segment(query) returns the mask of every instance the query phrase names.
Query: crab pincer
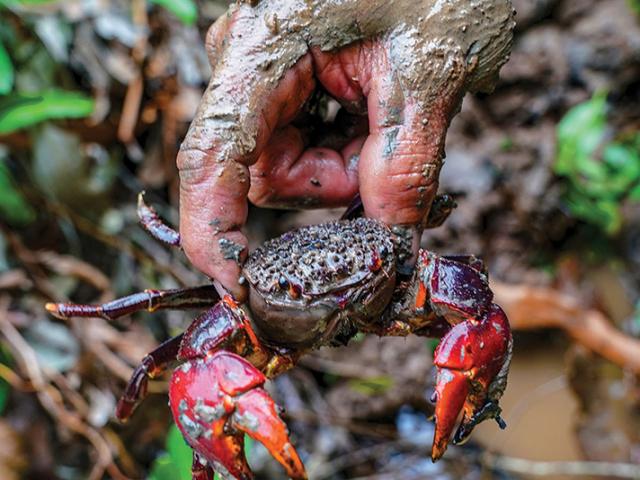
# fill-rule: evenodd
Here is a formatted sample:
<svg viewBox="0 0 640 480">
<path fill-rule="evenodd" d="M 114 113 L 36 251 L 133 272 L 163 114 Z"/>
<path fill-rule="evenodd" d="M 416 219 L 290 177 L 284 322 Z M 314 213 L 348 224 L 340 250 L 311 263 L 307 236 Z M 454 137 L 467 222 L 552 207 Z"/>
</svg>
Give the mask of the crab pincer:
<svg viewBox="0 0 640 480">
<path fill-rule="evenodd" d="M 187 442 L 208 464 L 224 478 L 251 479 L 253 475 L 247 463 L 244 453 L 244 434 L 262 443 L 284 468 L 288 476 L 295 480 L 307 478 L 303 464 L 290 441 L 285 423 L 280 419 L 274 401 L 262 387 L 266 380 L 265 376 L 245 359 L 229 351 L 220 351 L 194 361 L 187 362 L 175 371 L 171 380 L 169 393 L 171 410 L 175 421 Z"/>
<path fill-rule="evenodd" d="M 444 336 L 435 351 L 434 362 L 438 370 L 434 397 L 436 401 L 435 415 L 436 427 L 431 455 L 434 462 L 444 454 L 460 413 L 464 411 L 462 419 L 453 439 L 453 444 L 460 444 L 466 441 L 474 427 L 485 419 L 494 418 L 502 429 L 506 426 L 500 415 L 501 411 L 498 402 L 506 386 L 506 379 L 511 358 L 512 338 L 507 317 L 499 306 L 493 303 L 493 294 L 489 288 L 487 276 L 480 263 L 458 261 L 461 259 L 440 257 L 427 253 L 422 256 L 423 268 L 422 280 L 429 294 L 429 303 L 434 312 L 454 325 Z"/>
</svg>

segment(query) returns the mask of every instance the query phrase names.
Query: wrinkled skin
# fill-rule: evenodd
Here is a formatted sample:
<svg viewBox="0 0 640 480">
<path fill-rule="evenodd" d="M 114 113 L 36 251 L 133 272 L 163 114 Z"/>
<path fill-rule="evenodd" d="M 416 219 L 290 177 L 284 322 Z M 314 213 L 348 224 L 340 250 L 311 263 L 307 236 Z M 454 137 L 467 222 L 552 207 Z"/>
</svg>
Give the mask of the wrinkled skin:
<svg viewBox="0 0 640 480">
<path fill-rule="evenodd" d="M 213 71 L 211 81 L 177 159 L 181 179 L 180 226 L 183 248 L 193 264 L 243 301 L 247 290 L 238 281 L 241 265 L 246 256 L 247 241 L 240 230 L 247 218 L 247 199 L 259 206 L 296 207 L 336 206 L 346 204 L 359 190 L 367 216 L 407 228 L 411 252 L 416 253 L 422 224 L 436 192 L 446 131 L 466 91 L 491 91 L 498 71 L 508 58 L 514 24 L 510 0 L 271 0 L 236 4 L 211 27 L 206 40 Z M 345 107 L 335 120 L 339 140 L 326 141 L 321 136 L 332 129 L 325 125 L 314 133 L 307 118 L 296 124 L 312 93 L 321 88 Z M 410 265 L 416 256 L 410 254 L 405 261 Z"/>
</svg>

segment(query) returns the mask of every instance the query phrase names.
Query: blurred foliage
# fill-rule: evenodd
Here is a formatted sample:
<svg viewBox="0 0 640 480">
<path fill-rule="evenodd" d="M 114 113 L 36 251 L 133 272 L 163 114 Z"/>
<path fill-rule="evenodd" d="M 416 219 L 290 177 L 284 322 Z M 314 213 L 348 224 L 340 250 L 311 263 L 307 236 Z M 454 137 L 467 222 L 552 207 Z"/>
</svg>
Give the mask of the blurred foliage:
<svg viewBox="0 0 640 480">
<path fill-rule="evenodd" d="M 35 220 L 35 213 L 31 206 L 26 201 L 18 189 L 9 169 L 0 153 L 0 218 L 8 222 L 13 225 L 25 225 Z"/>
<path fill-rule="evenodd" d="M 118 172 L 118 163 L 103 146 L 93 143 L 82 143 L 79 137 L 71 131 L 64 130 L 47 123 L 33 130 L 33 155 L 32 172 L 34 181 L 41 190 L 57 200 L 72 205 L 82 202 L 87 213 L 105 207 L 108 200 L 108 194 L 113 186 Z"/>
<path fill-rule="evenodd" d="M 590 100 L 576 106 L 567 112 L 557 127 L 558 150 L 554 169 L 556 174 L 565 178 L 567 185 L 564 200 L 570 211 L 575 217 L 597 226 L 610 235 L 616 234 L 623 225 L 621 206 L 626 201 L 636 202 L 640 200 L 640 133 L 636 132 L 623 139 L 615 139 L 607 120 L 607 108 L 606 93 L 598 92 Z"/>
<path fill-rule="evenodd" d="M 4 95 L 10 92 L 13 86 L 14 78 L 14 73 L 13 66 L 9 57 L 9 55 L 4 46 L 2 42 L 0 42 L 0 95 Z"/>
<path fill-rule="evenodd" d="M 166 452 L 154 461 L 149 478 L 149 480 L 191 480 L 192 450 L 186 443 L 176 425 L 172 424 L 167 435 L 166 446 Z M 253 445 L 253 440 L 249 437 L 245 435 L 245 453 L 248 458 Z M 214 480 L 220 480 L 219 475 L 215 474 Z"/>
<path fill-rule="evenodd" d="M 0 134 L 7 134 L 19 129 L 29 127 L 44 121 L 52 119 L 75 118 L 80 118 L 88 116 L 93 112 L 94 106 L 93 99 L 81 93 L 58 90 L 51 90 L 46 92 L 23 94 L 15 94 L 4 97 L 0 101 Z"/>
<path fill-rule="evenodd" d="M 194 0 L 148 0 L 148 3 L 158 5 L 173 13 L 179 20 L 188 25 L 191 25 L 195 23 L 198 15 L 197 6 Z M 21 6 L 38 5 L 50 3 L 57 3 L 58 0 L 0 0 L 0 7 L 12 8 L 16 8 Z"/>
<path fill-rule="evenodd" d="M 11 388 L 8 382 L 2 378 L 0 378 L 0 416 L 4 411 L 8 401 Z M 11 357 L 9 351 L 4 345 L 0 344 L 0 366 L 4 367 L 10 365 L 11 361 Z"/>
<path fill-rule="evenodd" d="M 370 396 L 381 395 L 392 387 L 394 382 L 390 376 L 386 375 L 380 375 L 382 376 L 357 379 L 353 379 L 349 381 L 349 387 L 353 390 L 359 393 Z"/>
<path fill-rule="evenodd" d="M 198 14 L 197 6 L 193 0 L 149 0 L 150 3 L 160 5 L 173 13 L 179 20 L 188 25 L 192 25 L 196 22 Z"/>
<path fill-rule="evenodd" d="M 91 115 L 94 110 L 94 100 L 85 94 L 60 88 L 56 73 L 60 66 L 46 49 L 41 42 L 18 34 L 9 22 L 3 22 L 0 26 L 0 96 L 0 134 L 8 134 L 20 129 L 27 128 L 47 120 L 56 119 L 82 118 Z M 20 3 L 37 3 L 0 0 L 0 7 L 14 7 Z M 25 20 L 25 26 L 38 30 L 37 24 Z M 64 25 L 58 25 L 57 34 L 64 37 Z"/>
<path fill-rule="evenodd" d="M 640 16 L 640 0 L 627 0 L 627 4 L 628 3 L 630 8 L 638 15 Z"/>
<path fill-rule="evenodd" d="M 431 355 L 433 355 L 439 343 L 439 339 L 435 338 L 428 338 L 426 342 L 427 347 Z"/>
<path fill-rule="evenodd" d="M 185 442 L 178 428 L 172 424 L 167 435 L 166 446 L 166 453 L 157 458 L 154 463 L 148 480 L 191 480 L 192 450 Z"/>
</svg>

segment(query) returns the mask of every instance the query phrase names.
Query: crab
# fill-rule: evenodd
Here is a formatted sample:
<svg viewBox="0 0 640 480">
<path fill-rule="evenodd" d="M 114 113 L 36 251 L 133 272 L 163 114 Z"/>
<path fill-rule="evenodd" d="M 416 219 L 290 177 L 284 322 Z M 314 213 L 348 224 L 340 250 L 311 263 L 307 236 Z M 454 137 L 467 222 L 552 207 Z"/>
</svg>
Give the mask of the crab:
<svg viewBox="0 0 640 480">
<path fill-rule="evenodd" d="M 433 355 L 437 373 L 435 392 L 435 430 L 431 456 L 434 462 L 444 454 L 461 412 L 462 418 L 452 440 L 455 445 L 465 441 L 477 423 L 492 418 L 504 429 L 499 400 L 505 389 L 512 348 L 512 338 L 506 314 L 493 300 L 484 263 L 474 256 L 440 256 L 422 249 L 413 272 L 405 276 L 395 269 L 400 244 L 392 231 L 381 222 L 357 216 L 357 208 L 351 208 L 342 220 L 299 228 L 264 243 L 247 257 L 241 279 L 249 288 L 248 304 L 240 305 L 229 295 L 219 295 L 214 285 L 172 290 L 147 290 L 100 305 L 46 304 L 46 309 L 59 318 L 99 316 L 110 320 L 141 310 L 178 309 L 203 309 L 183 334 L 171 338 L 149 353 L 135 370 L 117 406 L 116 417 L 125 422 L 146 395 L 148 381 L 177 364 L 169 384 L 169 404 L 176 424 L 193 451 L 193 480 L 211 480 L 215 470 L 224 478 L 253 479 L 243 448 L 245 434 L 264 445 L 292 479 L 307 479 L 303 464 L 290 439 L 278 406 L 264 388 L 265 382 L 293 367 L 302 355 L 320 347 L 345 345 L 359 332 L 385 336 L 415 335 L 442 338 Z M 137 208 L 143 227 L 158 240 L 178 247 L 181 236 L 161 220 L 153 208 L 146 204 L 141 193 Z M 444 199 L 431 217 L 434 223 L 442 223 L 452 205 Z"/>
</svg>

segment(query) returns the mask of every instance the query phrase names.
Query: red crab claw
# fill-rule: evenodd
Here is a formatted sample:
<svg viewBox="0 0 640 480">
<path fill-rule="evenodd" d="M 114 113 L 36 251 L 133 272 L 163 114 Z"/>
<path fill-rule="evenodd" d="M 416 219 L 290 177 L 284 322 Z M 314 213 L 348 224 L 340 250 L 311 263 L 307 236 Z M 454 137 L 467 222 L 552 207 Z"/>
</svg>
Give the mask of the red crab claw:
<svg viewBox="0 0 640 480">
<path fill-rule="evenodd" d="M 435 351 L 434 363 L 438 368 L 435 396 L 436 402 L 435 414 L 436 426 L 432 451 L 432 461 L 438 460 L 444 453 L 460 412 L 464 411 L 461 423 L 454 437 L 454 444 L 463 443 L 469 436 L 475 425 L 486 419 L 495 418 L 501 428 L 507 427 L 500 416 L 501 410 L 497 403 L 506 386 L 506 378 L 510 361 L 512 340 L 508 320 L 500 307 L 491 303 L 489 309 L 479 318 L 472 318 L 457 324 L 445 335 Z"/>
<path fill-rule="evenodd" d="M 226 351 L 220 351 L 202 358 L 188 361 L 175 371 L 172 377 L 169 391 L 170 403 L 174 419 L 185 439 L 195 451 L 225 478 L 252 479 L 253 475 L 244 456 L 244 433 L 262 443 L 283 466 L 288 476 L 296 480 L 307 478 L 302 462 L 290 441 L 285 423 L 280 419 L 274 401 L 262 387 L 266 379 L 262 373 L 242 357 Z"/>
</svg>

